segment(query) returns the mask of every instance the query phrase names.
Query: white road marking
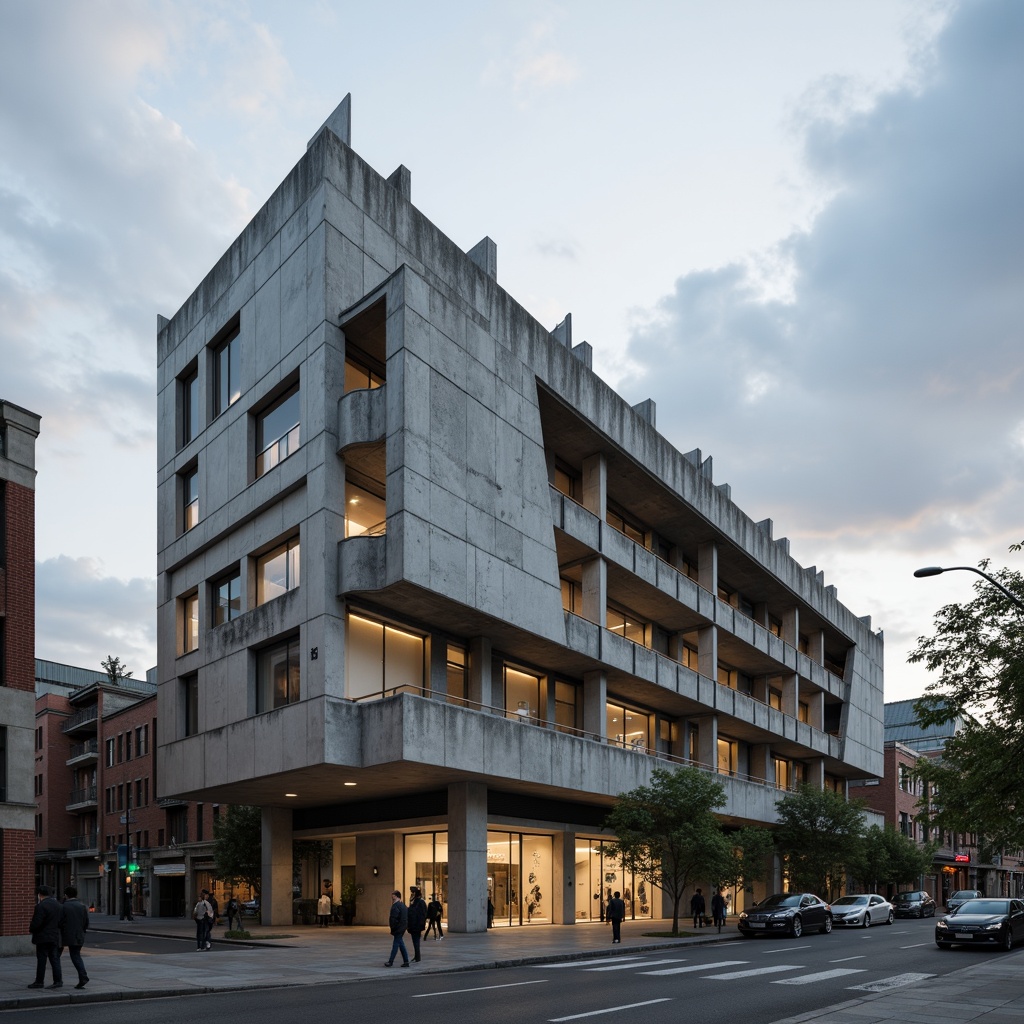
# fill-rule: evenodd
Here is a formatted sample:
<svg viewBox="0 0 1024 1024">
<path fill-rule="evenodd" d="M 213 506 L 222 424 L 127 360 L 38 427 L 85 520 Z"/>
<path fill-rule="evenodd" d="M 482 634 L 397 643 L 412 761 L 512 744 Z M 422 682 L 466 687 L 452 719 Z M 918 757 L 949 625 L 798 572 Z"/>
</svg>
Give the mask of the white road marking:
<svg viewBox="0 0 1024 1024">
<path fill-rule="evenodd" d="M 828 961 L 834 963 L 839 963 L 846 962 L 851 960 L 862 959 L 866 957 L 863 955 L 854 956 L 843 958 Z"/>
<path fill-rule="evenodd" d="M 587 972 L 598 972 L 622 970 L 633 969 L 663 964 L 680 963 L 686 962 L 684 960 L 676 958 L 677 959 L 669 959 L 645 961 L 637 961 L 606 966 L 585 968 Z"/>
<path fill-rule="evenodd" d="M 786 971 L 797 970 L 803 969 L 803 965 L 784 965 L 786 964 L 760 968 L 705 976 L 711 979 L 718 980 L 730 980 Z"/>
<path fill-rule="evenodd" d="M 579 960 L 537 965 L 540 969 L 549 969 L 574 968 L 596 964 L 607 964 L 622 961 L 637 961 L 642 959 L 642 955 L 637 955 L 617 957 L 591 959 L 587 960 Z"/>
<path fill-rule="evenodd" d="M 904 946 L 898 947 L 902 949 L 917 948 L 924 946 L 930 946 L 934 943 L 930 941 L 928 942 L 920 943 Z"/>
<path fill-rule="evenodd" d="M 528 981 L 488 986 L 450 990 L 445 991 L 413 994 L 411 998 L 423 998 L 446 995 L 462 994 L 463 993 L 483 991 L 543 983 L 547 983 L 547 978 Z"/>
<path fill-rule="evenodd" d="M 598 1015 L 622 1011 L 655 1004 L 672 1000 L 669 998 L 660 998 L 641 1002 L 613 1007 L 557 1018 L 553 1018 L 549 1019 L 549 1024 L 560 1024 L 560 1022 L 570 1021 Z"/>
<path fill-rule="evenodd" d="M 847 986 L 848 990 L 853 990 L 875 992 L 882 992 L 931 978 L 936 975 L 925 973 L 907 973 L 856 986 Z"/>
<path fill-rule="evenodd" d="M 806 975 L 795 978 L 777 980 L 770 983 L 774 984 L 791 985 L 801 985 L 814 983 L 856 973 L 863 973 L 864 969 L 834 969 L 832 970 Z"/>
<path fill-rule="evenodd" d="M 775 949 L 764 950 L 763 952 L 767 954 L 778 953 L 788 953 L 795 950 L 810 948 L 810 945 L 806 944 L 799 946 L 788 946 Z"/>
<path fill-rule="evenodd" d="M 697 964 L 676 968 L 669 968 L 653 971 L 643 971 L 638 973 L 649 975 L 663 976 L 717 969 L 723 967 L 736 966 L 748 963 L 750 961 L 734 961 L 730 960 L 705 964 Z"/>
</svg>

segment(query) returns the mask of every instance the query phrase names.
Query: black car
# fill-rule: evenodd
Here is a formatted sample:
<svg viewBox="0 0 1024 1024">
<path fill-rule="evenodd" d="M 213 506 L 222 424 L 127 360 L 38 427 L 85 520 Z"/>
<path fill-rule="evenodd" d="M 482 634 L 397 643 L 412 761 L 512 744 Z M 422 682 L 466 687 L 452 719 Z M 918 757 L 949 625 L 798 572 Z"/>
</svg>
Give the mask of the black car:
<svg viewBox="0 0 1024 1024">
<path fill-rule="evenodd" d="M 936 904 L 933 898 L 925 891 L 915 891 L 897 894 L 892 901 L 896 917 L 912 917 L 923 918 L 927 916 L 934 917 L 936 910 Z"/>
<path fill-rule="evenodd" d="M 943 919 L 937 921 L 935 927 L 935 942 L 940 949 L 948 949 L 955 944 L 995 944 L 1007 951 L 1011 951 L 1015 943 L 1024 939 L 1024 902 L 1018 899 L 980 898 L 966 901 Z"/>
<path fill-rule="evenodd" d="M 793 937 L 799 937 L 806 931 L 816 930 L 826 934 L 832 931 L 833 920 L 830 906 L 814 894 L 802 893 L 783 893 L 769 896 L 739 916 L 738 927 L 744 938 L 751 938 L 763 934 L 787 934 Z"/>
<path fill-rule="evenodd" d="M 982 897 L 985 895 L 980 890 L 974 889 L 972 890 L 960 890 L 953 893 L 946 901 L 946 909 L 950 912 L 954 911 L 968 900 Z"/>
</svg>

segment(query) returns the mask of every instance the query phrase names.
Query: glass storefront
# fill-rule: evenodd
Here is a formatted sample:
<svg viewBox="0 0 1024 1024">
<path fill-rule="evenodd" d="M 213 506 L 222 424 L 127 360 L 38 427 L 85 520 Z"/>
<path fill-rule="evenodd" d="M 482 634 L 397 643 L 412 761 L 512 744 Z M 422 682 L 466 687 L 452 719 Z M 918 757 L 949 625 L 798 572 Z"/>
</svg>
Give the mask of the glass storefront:
<svg viewBox="0 0 1024 1024">
<path fill-rule="evenodd" d="M 507 926 L 534 923 L 552 923 L 551 883 L 552 875 L 552 840 L 550 836 L 488 831 L 487 837 L 487 896 L 493 909 L 490 923 L 494 926 Z M 428 902 L 434 893 L 443 905 L 446 921 L 448 908 L 448 855 L 447 832 L 405 835 L 405 892 L 412 885 L 419 886 Z"/>
<path fill-rule="evenodd" d="M 577 921 L 603 921 L 607 902 L 617 890 L 625 902 L 627 920 L 652 918 L 655 894 L 654 888 L 630 872 L 624 871 L 620 861 L 607 853 L 609 844 L 600 840 L 577 839 L 575 847 L 576 899 L 575 914 Z"/>
</svg>

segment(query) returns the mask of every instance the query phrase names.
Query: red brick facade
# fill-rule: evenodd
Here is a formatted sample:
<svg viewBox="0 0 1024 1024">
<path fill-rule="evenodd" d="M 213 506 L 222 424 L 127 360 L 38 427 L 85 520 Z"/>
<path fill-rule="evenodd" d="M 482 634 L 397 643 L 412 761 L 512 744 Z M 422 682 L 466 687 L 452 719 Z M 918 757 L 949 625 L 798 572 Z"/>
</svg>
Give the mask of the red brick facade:
<svg viewBox="0 0 1024 1024">
<path fill-rule="evenodd" d="M 5 514 L 0 521 L 5 523 L 5 537 L 6 565 L 0 565 L 0 616 L 4 616 L 3 644 L 4 687 L 29 691 L 34 689 L 35 556 L 34 541 L 35 499 L 34 491 L 11 481 L 3 483 Z"/>
<path fill-rule="evenodd" d="M 31 830 L 5 829 L 0 834 L 0 874 L 4 883 L 0 889 L 0 934 L 7 936 L 26 935 L 35 904 L 34 891 L 34 867 L 33 854 L 34 838 Z"/>
</svg>

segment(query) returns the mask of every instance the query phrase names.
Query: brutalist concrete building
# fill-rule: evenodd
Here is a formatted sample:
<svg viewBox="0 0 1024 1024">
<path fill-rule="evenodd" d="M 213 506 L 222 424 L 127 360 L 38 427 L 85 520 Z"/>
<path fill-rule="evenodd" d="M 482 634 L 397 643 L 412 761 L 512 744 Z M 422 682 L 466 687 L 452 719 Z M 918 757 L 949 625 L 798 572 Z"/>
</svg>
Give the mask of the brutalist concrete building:
<svg viewBox="0 0 1024 1024">
<path fill-rule="evenodd" d="M 609 857 L 603 821 L 617 794 L 645 783 L 656 766 L 689 763 L 715 773 L 726 787 L 725 823 L 771 823 L 781 794 L 802 782 L 837 788 L 882 772 L 882 639 L 839 601 L 818 570 L 799 566 L 770 524 L 745 517 L 697 450 L 684 455 L 656 431 L 651 402 L 633 408 L 591 371 L 589 346 L 573 345 L 569 317 L 553 330 L 535 321 L 496 281 L 496 245 L 488 238 L 464 252 L 412 206 L 409 170 L 382 177 L 350 149 L 348 98 L 315 136 L 295 168 L 171 320 L 159 320 L 159 796 L 263 807 L 263 920 L 284 925 L 293 919 L 292 841 L 331 840 L 333 891 L 350 880 L 363 887 L 356 921 L 383 922 L 391 889 L 417 885 L 442 899 L 450 928 L 483 930 L 491 901 L 495 925 L 598 920 L 608 889 L 621 889 L 633 916 L 662 916 L 661 898 Z"/>
</svg>

